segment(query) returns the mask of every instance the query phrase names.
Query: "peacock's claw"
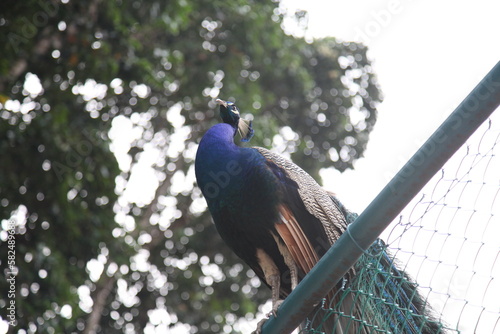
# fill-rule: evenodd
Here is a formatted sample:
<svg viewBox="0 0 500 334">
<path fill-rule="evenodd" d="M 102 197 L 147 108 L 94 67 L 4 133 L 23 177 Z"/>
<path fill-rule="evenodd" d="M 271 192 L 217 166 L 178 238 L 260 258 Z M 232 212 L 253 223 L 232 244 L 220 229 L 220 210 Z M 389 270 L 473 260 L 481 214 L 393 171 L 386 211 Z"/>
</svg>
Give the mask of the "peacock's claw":
<svg viewBox="0 0 500 334">
<path fill-rule="evenodd" d="M 264 318 L 257 323 L 257 328 L 251 333 L 254 334 L 261 334 L 262 330 L 262 328 L 264 324 L 268 319 L 269 318 Z"/>
<path fill-rule="evenodd" d="M 279 308 L 284 301 L 285 300 L 276 300 L 273 304 L 272 310 L 271 312 L 267 314 L 268 318 L 272 315 L 275 317 L 277 317 L 277 313 Z"/>
<path fill-rule="evenodd" d="M 259 334 L 262 332 L 262 328 L 264 324 L 271 316 L 272 315 L 275 317 L 277 317 L 277 312 L 279 308 L 284 301 L 285 300 L 276 300 L 273 304 L 272 310 L 267 315 L 266 313 L 266 318 L 264 318 L 258 322 L 256 330 L 251 333 L 254 334 Z"/>
</svg>

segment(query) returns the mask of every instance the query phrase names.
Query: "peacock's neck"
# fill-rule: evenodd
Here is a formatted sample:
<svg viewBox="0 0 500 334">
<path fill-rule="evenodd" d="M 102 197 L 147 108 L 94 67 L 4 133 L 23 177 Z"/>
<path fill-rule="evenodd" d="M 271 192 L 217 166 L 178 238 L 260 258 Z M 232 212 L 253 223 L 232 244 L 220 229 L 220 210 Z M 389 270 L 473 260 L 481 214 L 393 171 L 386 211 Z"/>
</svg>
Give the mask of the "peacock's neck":
<svg viewBox="0 0 500 334">
<path fill-rule="evenodd" d="M 224 195 L 235 189 L 237 179 L 240 178 L 245 169 L 243 156 L 246 150 L 235 145 L 233 139 L 235 129 L 228 124 L 222 123 L 216 125 L 209 129 L 202 139 L 197 152 L 195 164 L 195 171 L 199 186 L 208 201 L 215 198 L 219 198 Z"/>
<path fill-rule="evenodd" d="M 202 139 L 197 152 L 196 161 L 196 166 L 199 171 L 203 173 L 202 166 L 207 170 L 217 168 L 218 168 L 220 164 L 223 164 L 223 160 L 234 158 L 239 154 L 239 147 L 235 145 L 233 140 L 234 134 L 234 128 L 228 124 L 222 123 L 216 125 L 209 129 Z"/>
</svg>

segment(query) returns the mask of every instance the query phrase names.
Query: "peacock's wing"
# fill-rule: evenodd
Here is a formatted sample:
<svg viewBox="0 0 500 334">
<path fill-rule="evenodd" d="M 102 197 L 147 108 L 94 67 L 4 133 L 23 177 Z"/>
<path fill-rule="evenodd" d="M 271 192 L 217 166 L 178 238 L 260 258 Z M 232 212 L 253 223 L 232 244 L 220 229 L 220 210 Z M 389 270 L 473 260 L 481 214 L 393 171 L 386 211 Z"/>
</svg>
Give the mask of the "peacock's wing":
<svg viewBox="0 0 500 334">
<path fill-rule="evenodd" d="M 324 190 L 309 174 L 293 163 L 286 159 L 263 148 L 255 148 L 266 158 L 270 167 L 278 170 L 274 173 L 281 179 L 285 181 L 287 190 L 284 203 L 279 209 L 285 217 L 284 222 L 276 223 L 276 229 L 289 250 L 292 250 L 292 255 L 295 261 L 307 274 L 317 262 L 319 258 L 316 254 L 310 255 L 312 253 L 307 249 L 321 250 L 321 257 L 346 229 L 348 224 L 356 216 L 351 213 L 330 193 Z M 335 309 L 334 314 L 325 321 L 322 317 L 331 312 L 327 310 L 319 310 L 312 319 L 312 326 L 320 327 L 330 333 L 342 333 L 347 328 L 366 334 L 365 328 L 357 323 L 351 324 L 350 319 L 359 315 L 359 307 L 351 294 L 345 294 L 341 284 L 333 287 L 326 300 L 326 306 Z M 299 201 L 312 219 L 301 214 L 300 205 L 293 204 L 294 190 L 296 191 Z M 318 232 L 311 234 L 311 225 L 320 226 L 325 236 L 325 240 L 321 239 Z M 348 283 L 352 280 L 355 274 L 352 268 L 346 276 Z M 313 263 L 309 262 L 314 255 Z M 293 252 L 293 249 L 298 249 L 298 252 Z M 281 172 L 285 176 L 279 176 Z M 307 262 L 303 266 L 301 262 Z"/>
<path fill-rule="evenodd" d="M 347 227 L 347 222 L 343 212 L 341 211 L 336 202 L 332 199 L 331 194 L 326 191 L 307 173 L 302 169 L 290 161 L 264 148 L 255 147 L 266 159 L 280 168 L 286 173 L 288 177 L 296 183 L 298 187 L 298 194 L 308 212 L 319 220 L 328 238 L 330 246 L 337 240 Z"/>
</svg>

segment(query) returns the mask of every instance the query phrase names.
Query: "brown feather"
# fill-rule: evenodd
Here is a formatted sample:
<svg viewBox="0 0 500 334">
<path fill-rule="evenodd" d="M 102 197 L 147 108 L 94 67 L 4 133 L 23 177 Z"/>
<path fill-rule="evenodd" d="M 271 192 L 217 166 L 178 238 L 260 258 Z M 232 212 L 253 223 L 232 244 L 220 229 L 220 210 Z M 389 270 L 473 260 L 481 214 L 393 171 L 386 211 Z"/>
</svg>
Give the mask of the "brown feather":
<svg viewBox="0 0 500 334">
<path fill-rule="evenodd" d="M 279 211 L 281 215 L 281 221 L 274 225 L 283 241 L 289 250 L 295 262 L 304 273 L 308 273 L 318 261 L 320 259 L 295 218 L 289 209 L 284 205 L 279 205 Z"/>
</svg>

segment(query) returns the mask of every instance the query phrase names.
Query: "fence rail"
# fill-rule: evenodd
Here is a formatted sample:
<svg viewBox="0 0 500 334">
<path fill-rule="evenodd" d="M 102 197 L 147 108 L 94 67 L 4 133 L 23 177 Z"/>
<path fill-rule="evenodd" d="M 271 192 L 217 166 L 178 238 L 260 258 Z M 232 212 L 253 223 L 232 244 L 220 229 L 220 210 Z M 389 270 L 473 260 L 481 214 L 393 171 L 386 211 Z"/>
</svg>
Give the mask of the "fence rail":
<svg viewBox="0 0 500 334">
<path fill-rule="evenodd" d="M 281 306 L 278 313 L 278 317 L 271 316 L 262 329 L 262 333 L 291 333 L 308 315 L 314 306 L 318 304 L 356 262 L 360 257 L 426 184 L 442 167 L 446 162 L 466 141 L 493 112 L 500 104 L 500 61 L 493 68 L 403 167 L 355 221 L 348 227 L 348 233 L 344 233 L 296 288 L 286 299 Z"/>
</svg>

